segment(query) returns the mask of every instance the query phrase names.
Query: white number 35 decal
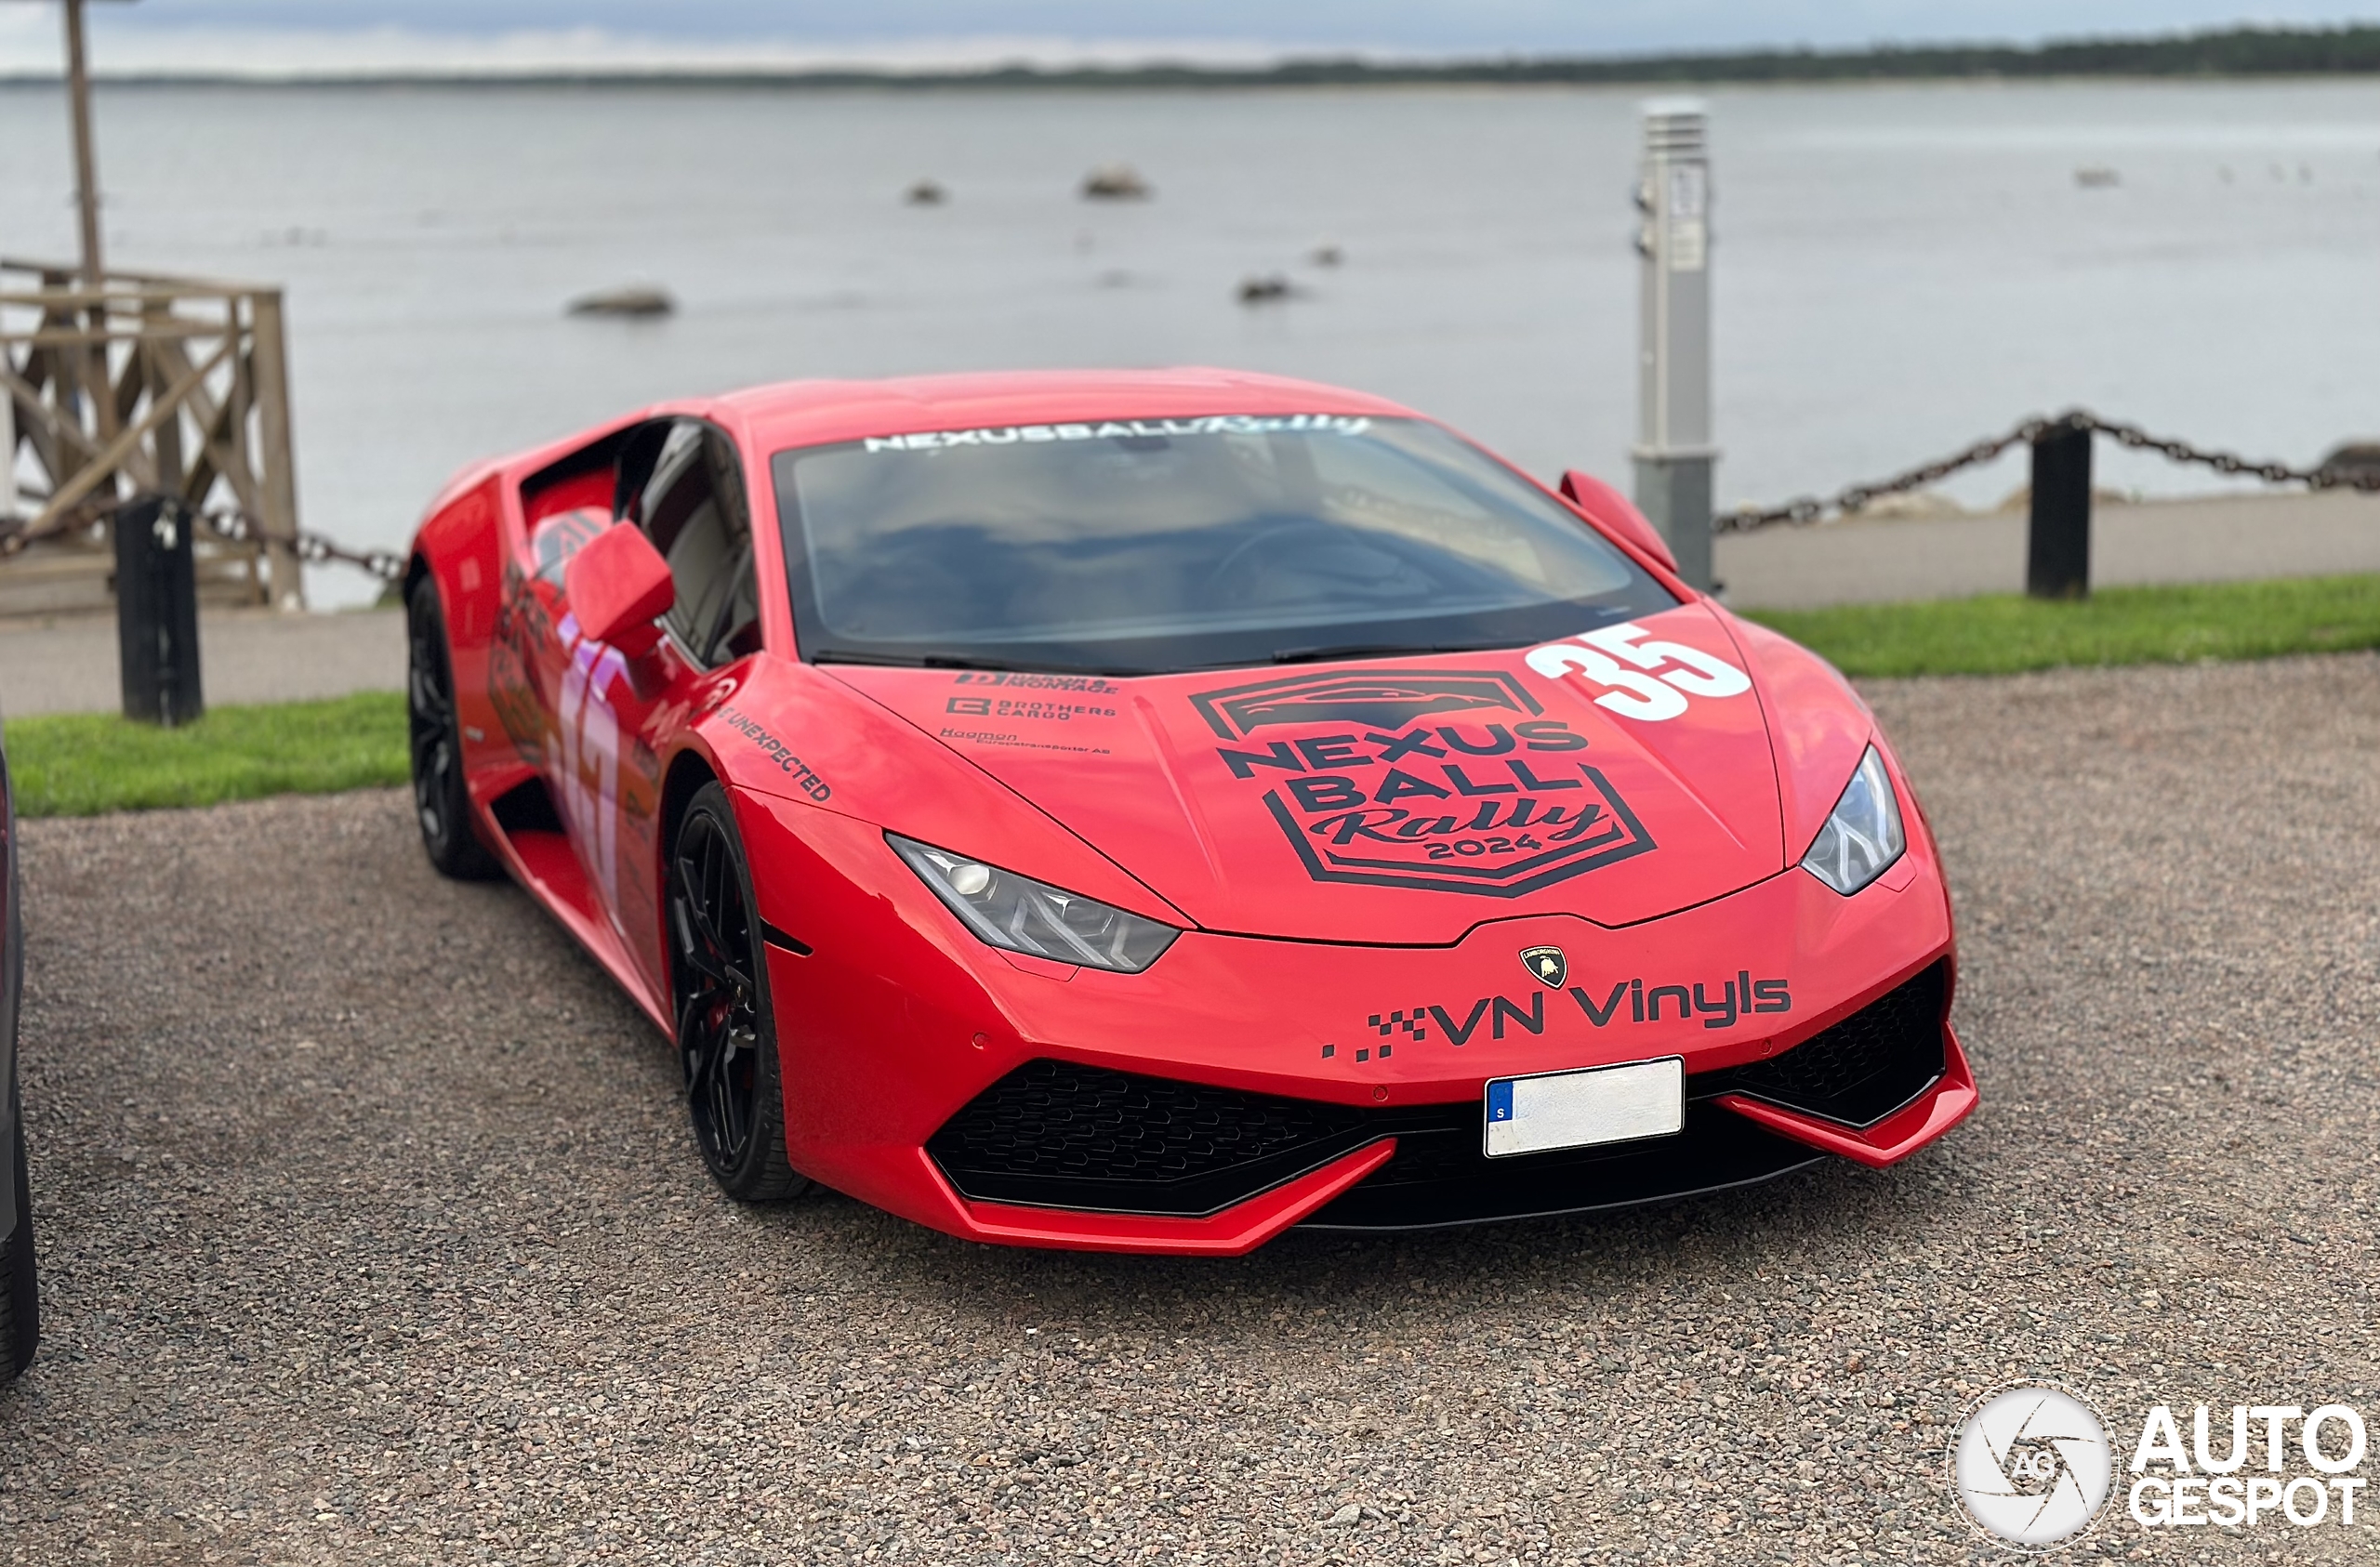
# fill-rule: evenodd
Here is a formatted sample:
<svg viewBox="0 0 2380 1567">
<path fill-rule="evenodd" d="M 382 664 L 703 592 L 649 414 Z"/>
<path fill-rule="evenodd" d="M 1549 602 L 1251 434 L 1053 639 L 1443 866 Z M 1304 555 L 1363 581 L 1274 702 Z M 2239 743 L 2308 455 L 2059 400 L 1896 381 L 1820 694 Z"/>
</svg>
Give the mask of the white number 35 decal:
<svg viewBox="0 0 2380 1567">
<path fill-rule="evenodd" d="M 1689 695 L 1712 698 L 1733 697 L 1749 690 L 1752 682 L 1742 670 L 1707 652 L 1672 641 L 1645 641 L 1646 628 L 1630 621 L 1586 633 L 1574 641 L 1546 644 L 1527 653 L 1527 664 L 1540 675 L 1556 678 L 1573 670 L 1606 691 L 1593 699 L 1596 704 L 1621 716 L 1646 721 L 1669 720 L 1686 713 Z"/>
</svg>

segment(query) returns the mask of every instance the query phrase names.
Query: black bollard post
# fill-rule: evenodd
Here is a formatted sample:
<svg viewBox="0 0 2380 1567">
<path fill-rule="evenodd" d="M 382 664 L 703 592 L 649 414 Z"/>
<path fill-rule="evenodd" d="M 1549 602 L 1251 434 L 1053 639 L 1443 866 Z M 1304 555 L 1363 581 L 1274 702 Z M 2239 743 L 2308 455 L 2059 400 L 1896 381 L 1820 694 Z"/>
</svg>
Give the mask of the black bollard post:
<svg viewBox="0 0 2380 1567">
<path fill-rule="evenodd" d="M 123 712 L 127 718 L 170 728 L 193 721 L 203 714 L 194 570 L 191 529 L 178 505 L 152 497 L 119 510 L 113 519 Z"/>
<path fill-rule="evenodd" d="M 2093 431 L 2085 426 L 2060 421 L 2031 441 L 2031 481 L 2027 591 L 2030 597 L 2063 599 L 2082 599 L 2089 596 Z"/>
</svg>

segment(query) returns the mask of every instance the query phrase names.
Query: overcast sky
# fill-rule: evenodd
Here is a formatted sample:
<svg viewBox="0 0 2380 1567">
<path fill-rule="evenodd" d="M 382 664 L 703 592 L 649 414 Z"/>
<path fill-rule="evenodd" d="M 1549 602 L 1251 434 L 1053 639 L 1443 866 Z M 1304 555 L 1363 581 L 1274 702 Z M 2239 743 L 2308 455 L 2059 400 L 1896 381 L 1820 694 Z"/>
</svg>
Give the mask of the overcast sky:
<svg viewBox="0 0 2380 1567">
<path fill-rule="evenodd" d="M 605 64 L 818 63 L 836 59 L 925 65 L 1016 58 L 1041 59 L 1185 58 L 1240 59 L 1325 50 L 1405 55 L 1480 55 L 1509 51 L 1606 53 L 1956 39 L 2037 41 L 2044 37 L 2162 32 L 2244 22 L 2380 21 L 2380 0 L 141 0 L 141 4 L 93 6 L 96 60 L 102 70 L 483 67 Z M 54 6 L 0 5 L 0 70 L 43 70 L 57 55 Z"/>
</svg>

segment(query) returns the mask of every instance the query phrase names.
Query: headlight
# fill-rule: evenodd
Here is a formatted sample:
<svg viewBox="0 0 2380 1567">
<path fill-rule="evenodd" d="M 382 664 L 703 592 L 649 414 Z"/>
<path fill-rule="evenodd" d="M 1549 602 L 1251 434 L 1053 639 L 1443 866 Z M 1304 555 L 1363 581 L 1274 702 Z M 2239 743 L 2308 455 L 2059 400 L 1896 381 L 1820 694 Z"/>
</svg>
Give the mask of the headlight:
<svg viewBox="0 0 2380 1567">
<path fill-rule="evenodd" d="M 1802 861 L 1801 865 L 1838 893 L 1848 896 L 1863 889 L 1891 866 L 1902 854 L 1907 844 L 1894 790 L 1878 751 L 1870 745 L 1819 834 Z"/>
<path fill-rule="evenodd" d="M 1180 932 L 1171 928 L 959 855 L 889 834 L 886 840 L 940 899 L 983 941 L 1000 948 L 1058 961 L 1124 972 L 1141 972 L 1159 957 Z"/>
</svg>

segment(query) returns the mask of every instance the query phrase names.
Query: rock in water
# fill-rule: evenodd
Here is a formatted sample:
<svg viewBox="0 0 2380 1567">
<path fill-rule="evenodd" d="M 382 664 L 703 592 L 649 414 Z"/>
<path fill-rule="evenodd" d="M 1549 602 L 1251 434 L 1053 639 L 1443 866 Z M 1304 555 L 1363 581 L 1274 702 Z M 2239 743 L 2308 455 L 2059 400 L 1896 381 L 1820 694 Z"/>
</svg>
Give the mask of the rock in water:
<svg viewBox="0 0 2380 1567">
<path fill-rule="evenodd" d="M 1242 304 L 1256 304 L 1284 300 L 1292 296 L 1296 291 L 1288 278 L 1277 273 L 1244 278 L 1238 285 L 1237 297 Z"/>
<path fill-rule="evenodd" d="M 1139 173 L 1129 164 L 1117 163 L 1099 166 L 1085 177 L 1080 189 L 1081 197 L 1090 200 L 1145 200 L 1153 194 L 1152 189 Z"/>
<path fill-rule="evenodd" d="M 666 290 L 658 287 L 639 285 L 621 287 L 583 296 L 572 301 L 567 308 L 570 315 L 634 318 L 651 318 L 670 315 L 676 309 L 676 301 Z"/>
<path fill-rule="evenodd" d="M 1867 520 L 1928 520 L 1964 516 L 1966 508 L 1954 498 L 1937 490 L 1925 489 L 1877 497 L 1856 510 L 1856 515 Z"/>
<path fill-rule="evenodd" d="M 2380 480 L 2380 441 L 2353 441 L 2339 446 L 2323 458 L 2320 470 L 2337 476 L 2340 481 L 2353 483 L 2360 480 Z"/>
<path fill-rule="evenodd" d="M 920 178 L 908 188 L 904 200 L 910 205 L 934 205 L 944 204 L 948 198 L 948 192 L 943 185 L 931 178 Z"/>
<path fill-rule="evenodd" d="M 2104 165 L 2087 165 L 2074 170 L 2074 180 L 2078 187 L 2085 189 L 2100 189 L 2112 188 L 2120 184 L 2120 176 L 2117 170 Z"/>
</svg>

